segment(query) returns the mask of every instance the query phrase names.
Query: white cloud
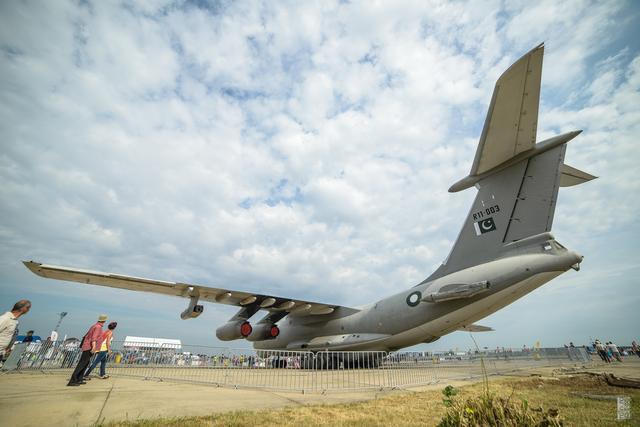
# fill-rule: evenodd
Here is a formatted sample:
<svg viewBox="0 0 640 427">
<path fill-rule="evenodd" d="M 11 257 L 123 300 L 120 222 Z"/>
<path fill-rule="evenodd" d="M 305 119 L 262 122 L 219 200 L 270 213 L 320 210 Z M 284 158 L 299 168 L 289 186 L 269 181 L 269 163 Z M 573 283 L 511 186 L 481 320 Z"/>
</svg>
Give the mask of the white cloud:
<svg viewBox="0 0 640 427">
<path fill-rule="evenodd" d="M 551 90 L 558 86 L 570 86 L 583 83 L 588 75 L 586 67 L 590 58 L 614 39 L 611 32 L 616 30 L 616 23 L 620 18 L 621 11 L 625 6 L 624 2 L 596 2 L 585 0 L 577 0 L 562 2 L 546 0 L 530 6 L 511 2 L 506 6 L 514 15 L 506 26 L 506 37 L 520 49 L 525 49 L 538 43 L 547 41 L 543 79 L 543 84 Z"/>
<path fill-rule="evenodd" d="M 615 19 L 628 5 L 615 2 L 530 3 L 364 2 L 223 3 L 206 8 L 187 3 L 150 1 L 125 7 L 110 3 L 7 3 L 0 6 L 0 44 L 3 61 L 0 84 L 0 133 L 1 261 L 7 273 L 33 292 L 40 291 L 16 260 L 25 258 L 166 279 L 273 292 L 360 305 L 417 283 L 444 259 L 467 211 L 473 191 L 452 195 L 446 189 L 469 170 L 495 79 L 516 58 L 541 41 L 547 42 L 539 137 L 579 128 L 586 131 L 568 147 L 567 163 L 603 177 L 580 188 L 563 190 L 556 218 L 556 233 L 589 250 L 592 234 L 636 230 L 638 180 L 634 177 L 640 59 L 627 40 L 617 40 Z M 111 291 L 70 288 L 87 298 L 115 298 Z M 133 296 L 130 304 L 138 304 L 144 298 Z"/>
</svg>

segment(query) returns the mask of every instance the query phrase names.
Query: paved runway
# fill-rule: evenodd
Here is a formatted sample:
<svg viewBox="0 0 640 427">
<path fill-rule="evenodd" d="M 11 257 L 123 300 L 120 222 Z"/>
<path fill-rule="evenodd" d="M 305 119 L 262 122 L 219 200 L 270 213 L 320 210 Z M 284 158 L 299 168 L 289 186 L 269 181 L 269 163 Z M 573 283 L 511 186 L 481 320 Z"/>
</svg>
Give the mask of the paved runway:
<svg viewBox="0 0 640 427">
<path fill-rule="evenodd" d="M 224 388 L 206 385 L 171 382 L 147 381 L 141 379 L 114 377 L 104 380 L 95 378 L 80 387 L 65 387 L 67 377 L 47 374 L 33 373 L 7 374 L 0 376 L 0 417 L 3 425 L 20 426 L 67 426 L 72 425 L 87 426 L 103 421 L 196 415 L 204 415 L 226 411 L 270 408 L 321 403 L 342 403 L 370 399 L 390 392 L 335 393 L 327 395 L 318 394 L 282 393 L 259 390 Z"/>
</svg>

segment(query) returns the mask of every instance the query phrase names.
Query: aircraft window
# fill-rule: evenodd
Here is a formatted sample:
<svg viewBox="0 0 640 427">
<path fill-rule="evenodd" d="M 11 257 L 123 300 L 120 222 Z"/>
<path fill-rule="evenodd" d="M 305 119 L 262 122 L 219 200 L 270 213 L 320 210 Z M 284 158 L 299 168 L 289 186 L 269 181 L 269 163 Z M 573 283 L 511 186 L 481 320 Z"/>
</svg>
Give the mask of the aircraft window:
<svg viewBox="0 0 640 427">
<path fill-rule="evenodd" d="M 552 247 L 549 243 L 545 243 L 543 246 L 543 249 L 546 251 L 548 251 L 552 249 Z"/>
</svg>

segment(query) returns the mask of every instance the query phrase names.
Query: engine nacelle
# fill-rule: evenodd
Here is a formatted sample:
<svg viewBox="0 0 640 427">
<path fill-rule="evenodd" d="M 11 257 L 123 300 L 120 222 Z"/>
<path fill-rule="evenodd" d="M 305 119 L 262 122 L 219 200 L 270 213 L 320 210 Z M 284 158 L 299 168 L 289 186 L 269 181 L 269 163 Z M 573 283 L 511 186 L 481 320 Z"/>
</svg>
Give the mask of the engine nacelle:
<svg viewBox="0 0 640 427">
<path fill-rule="evenodd" d="M 274 339 L 279 335 L 280 331 L 276 325 L 272 324 L 258 324 L 253 330 L 253 331 L 247 338 L 248 341 L 261 341 L 265 340 Z"/>
<path fill-rule="evenodd" d="M 190 297 L 190 302 L 186 310 L 180 314 L 181 319 L 185 320 L 197 317 L 201 315 L 204 309 L 203 305 L 197 305 L 198 299 L 197 295 Z"/>
<path fill-rule="evenodd" d="M 235 321 L 229 322 L 222 326 L 216 329 L 216 334 L 217 338 L 223 341 L 229 341 L 247 337 L 251 334 L 253 329 L 251 325 L 248 321 L 244 320 Z"/>
</svg>

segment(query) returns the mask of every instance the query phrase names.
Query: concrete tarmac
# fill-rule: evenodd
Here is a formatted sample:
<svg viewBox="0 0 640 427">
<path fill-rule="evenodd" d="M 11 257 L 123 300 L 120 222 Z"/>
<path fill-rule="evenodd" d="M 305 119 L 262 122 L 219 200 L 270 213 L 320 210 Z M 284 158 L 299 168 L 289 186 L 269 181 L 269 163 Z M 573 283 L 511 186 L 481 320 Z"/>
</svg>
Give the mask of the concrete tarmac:
<svg viewBox="0 0 640 427">
<path fill-rule="evenodd" d="M 252 410 L 316 404 L 335 404 L 374 399 L 397 391 L 334 392 L 328 394 L 292 392 L 276 392 L 248 389 L 219 388 L 214 386 L 189 383 L 169 382 L 122 377 L 113 377 L 103 380 L 94 378 L 85 385 L 78 387 L 66 387 L 67 376 L 37 372 L 0 374 L 0 418 L 2 425 L 21 426 L 89 426 L 108 421 L 204 415 L 237 410 Z M 623 364 L 597 365 L 587 369 L 593 372 L 610 372 L 620 376 L 640 378 L 640 359 L 628 358 Z M 468 384 L 469 381 L 451 381 L 444 379 L 437 385 L 415 388 L 421 390 L 432 388 L 440 389 L 446 384 L 459 385 Z M 551 367 L 519 372 L 515 375 L 528 375 L 532 373 L 549 374 L 555 369 Z"/>
<path fill-rule="evenodd" d="M 392 391 L 374 392 L 318 394 L 287 393 L 248 389 L 219 388 L 214 386 L 119 377 L 113 377 L 103 380 L 96 378 L 79 387 L 66 387 L 67 378 L 60 375 L 49 375 L 38 372 L 5 374 L 0 376 L 0 419 L 5 426 L 90 426 L 98 423 L 119 420 L 134 420 L 150 418 L 204 415 L 235 410 L 253 410 L 301 405 L 342 403 L 372 399 Z"/>
</svg>

